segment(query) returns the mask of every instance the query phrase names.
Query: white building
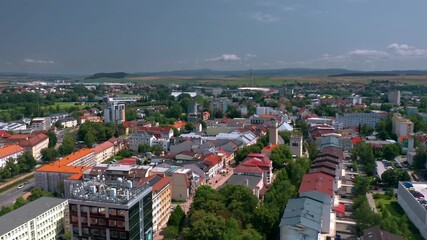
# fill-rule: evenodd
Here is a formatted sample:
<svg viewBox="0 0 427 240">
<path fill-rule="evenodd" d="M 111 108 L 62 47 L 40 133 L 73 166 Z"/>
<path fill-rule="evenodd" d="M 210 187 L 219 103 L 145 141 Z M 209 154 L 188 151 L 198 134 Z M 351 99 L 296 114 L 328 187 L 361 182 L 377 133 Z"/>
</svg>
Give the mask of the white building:
<svg viewBox="0 0 427 240">
<path fill-rule="evenodd" d="M 345 113 L 342 115 L 336 114 L 336 121 L 340 123 L 342 123 L 344 128 L 351 127 L 359 127 L 359 125 L 367 124 L 369 126 L 374 128 L 379 121 L 383 119 L 386 119 L 388 114 L 387 112 L 379 111 L 373 111 L 369 113 Z"/>
<path fill-rule="evenodd" d="M 292 155 L 294 155 L 297 157 L 301 157 L 303 154 L 303 146 L 302 148 L 303 142 L 303 137 L 300 135 L 291 135 L 290 142 L 290 144 Z"/>
<path fill-rule="evenodd" d="M 77 123 L 77 119 L 73 118 L 69 117 L 71 118 L 66 118 L 59 120 L 60 123 L 63 128 L 71 128 L 77 126 L 78 122 Z"/>
<path fill-rule="evenodd" d="M 23 206 L 1 217 L 0 218 L 0 240 L 10 240 L 12 239 L 27 240 L 37 239 L 52 240 L 58 239 L 61 232 L 67 224 L 68 220 L 68 200 L 64 199 L 49 197 L 42 197 L 34 201 L 30 202 Z"/>
<path fill-rule="evenodd" d="M 424 239 L 427 239 L 427 204 L 421 204 L 419 200 L 421 200 L 413 196 L 407 187 L 413 187 L 415 191 L 421 192 L 424 196 L 427 196 L 427 183 L 417 183 L 399 182 L 398 187 L 398 204 L 402 207 L 406 214 L 413 224 L 417 227 Z"/>
<path fill-rule="evenodd" d="M 401 136 L 408 136 L 412 134 L 413 134 L 414 128 L 414 127 L 413 123 L 409 120 L 403 117 L 401 117 L 401 115 L 396 113 L 396 114 L 393 115 L 392 122 L 392 132 L 396 134 L 396 136 L 397 134 L 399 141 Z"/>
<path fill-rule="evenodd" d="M 27 130 L 27 126 L 25 124 L 17 123 L 5 123 L 1 122 L 0 125 L 0 130 L 9 131 L 16 132 L 14 133 L 19 133 L 19 132 Z"/>
<path fill-rule="evenodd" d="M 48 130 L 51 126 L 51 119 L 48 117 L 40 117 L 38 118 L 33 118 L 31 124 L 31 128 L 34 130 L 42 131 L 44 130 Z"/>
<path fill-rule="evenodd" d="M 121 124 L 124 120 L 125 122 L 125 104 L 113 101 L 114 102 L 109 102 L 105 103 L 104 114 L 104 121 L 107 122 L 112 122 L 117 124 Z"/>
<path fill-rule="evenodd" d="M 14 144 L 10 145 L 6 145 L 6 146 L 0 148 L 0 167 L 5 167 L 6 164 L 9 159 L 11 158 L 16 160 L 18 157 L 22 155 L 25 150 L 25 149 L 18 145 Z"/>
<path fill-rule="evenodd" d="M 400 106 L 400 101 L 401 95 L 399 90 L 395 91 L 392 91 L 388 92 L 388 102 L 391 103 L 395 104 L 399 106 Z"/>
<path fill-rule="evenodd" d="M 152 146 L 154 141 L 157 139 L 153 135 L 143 132 L 138 133 L 134 134 L 127 139 L 128 141 L 128 145 L 130 150 L 137 152 L 138 150 L 139 145 L 145 145 Z"/>
</svg>

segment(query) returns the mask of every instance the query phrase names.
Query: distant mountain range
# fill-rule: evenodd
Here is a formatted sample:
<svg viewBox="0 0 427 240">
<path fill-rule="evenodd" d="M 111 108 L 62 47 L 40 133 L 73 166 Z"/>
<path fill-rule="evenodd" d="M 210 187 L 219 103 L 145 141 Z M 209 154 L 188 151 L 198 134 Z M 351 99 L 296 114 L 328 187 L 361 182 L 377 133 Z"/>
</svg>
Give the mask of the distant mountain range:
<svg viewBox="0 0 427 240">
<path fill-rule="evenodd" d="M 318 76 L 339 77 L 348 76 L 348 77 L 355 76 L 390 76 L 413 75 L 427 75 L 427 70 L 402 70 L 380 71 L 363 71 L 333 68 L 327 69 L 294 68 L 293 68 L 287 68 L 283 69 L 253 69 L 253 75 L 256 76 Z M 172 71 L 150 72 L 124 73 L 126 72 L 97 73 L 86 77 L 87 80 L 102 78 L 113 78 L 117 79 L 129 77 L 154 76 L 173 76 L 204 77 L 212 77 L 219 76 L 234 77 L 251 76 L 251 70 L 230 70 L 226 71 L 206 69 L 197 69 L 195 70 L 180 70 Z M 30 73 L 8 72 L 2 72 L 0 76 L 17 77 L 24 78 L 33 77 L 37 78 L 68 77 L 76 76 L 78 75 L 62 74 L 44 74 Z"/>
</svg>

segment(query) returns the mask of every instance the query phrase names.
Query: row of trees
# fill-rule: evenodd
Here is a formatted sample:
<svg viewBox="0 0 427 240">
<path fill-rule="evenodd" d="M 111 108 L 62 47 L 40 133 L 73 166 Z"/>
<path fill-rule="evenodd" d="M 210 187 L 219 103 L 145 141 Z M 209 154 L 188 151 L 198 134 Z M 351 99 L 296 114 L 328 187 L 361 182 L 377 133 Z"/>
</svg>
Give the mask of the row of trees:
<svg viewBox="0 0 427 240">
<path fill-rule="evenodd" d="M 43 191 L 41 188 L 37 187 L 31 191 L 31 195 L 26 199 L 25 199 L 22 197 L 18 197 L 13 205 L 7 206 L 3 206 L 1 210 L 0 211 L 0 216 L 2 216 L 24 205 L 41 197 L 46 196 L 50 196 L 52 195 L 48 192 Z"/>
<path fill-rule="evenodd" d="M 22 173 L 30 172 L 36 165 L 37 163 L 33 156 L 32 156 L 31 152 L 25 151 L 22 155 L 17 158 L 16 160 L 12 158 L 8 159 L 5 166 L 2 168 L 0 168 L 0 179 L 7 179 Z"/>
<path fill-rule="evenodd" d="M 167 226 L 163 231 L 163 235 L 165 240 L 170 240 L 177 239 L 180 232 L 181 232 L 184 222 L 186 216 L 184 212 L 180 206 L 178 205 L 171 214 L 168 221 Z"/>
<path fill-rule="evenodd" d="M 84 141 L 87 147 L 92 147 L 96 143 L 106 141 L 113 137 L 117 137 L 123 134 L 124 132 L 121 125 L 116 125 L 113 123 L 104 123 L 84 122 L 79 128 L 77 135 L 78 141 Z M 65 142 L 65 137 L 64 140 Z"/>
</svg>

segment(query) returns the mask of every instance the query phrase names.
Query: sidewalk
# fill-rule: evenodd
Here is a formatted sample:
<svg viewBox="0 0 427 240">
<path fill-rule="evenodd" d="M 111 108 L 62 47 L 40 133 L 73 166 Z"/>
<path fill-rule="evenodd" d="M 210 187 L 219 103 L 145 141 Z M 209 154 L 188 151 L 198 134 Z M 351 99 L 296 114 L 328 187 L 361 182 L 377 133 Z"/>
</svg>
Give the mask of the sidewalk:
<svg viewBox="0 0 427 240">
<path fill-rule="evenodd" d="M 372 193 L 368 193 L 367 192 L 366 197 L 370 206 L 372 210 L 376 213 L 378 212 L 376 208 L 375 201 L 374 201 Z"/>
</svg>

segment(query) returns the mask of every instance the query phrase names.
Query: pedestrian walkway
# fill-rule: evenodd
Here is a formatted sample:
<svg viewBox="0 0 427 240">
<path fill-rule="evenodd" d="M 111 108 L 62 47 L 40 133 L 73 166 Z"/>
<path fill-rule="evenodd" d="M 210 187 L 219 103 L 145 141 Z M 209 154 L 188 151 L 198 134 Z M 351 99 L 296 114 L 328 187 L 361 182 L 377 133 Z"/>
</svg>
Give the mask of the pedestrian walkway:
<svg viewBox="0 0 427 240">
<path fill-rule="evenodd" d="M 376 213 L 378 212 L 376 208 L 375 201 L 374 201 L 372 193 L 368 193 L 367 192 L 366 197 L 370 206 L 372 210 Z"/>
</svg>

